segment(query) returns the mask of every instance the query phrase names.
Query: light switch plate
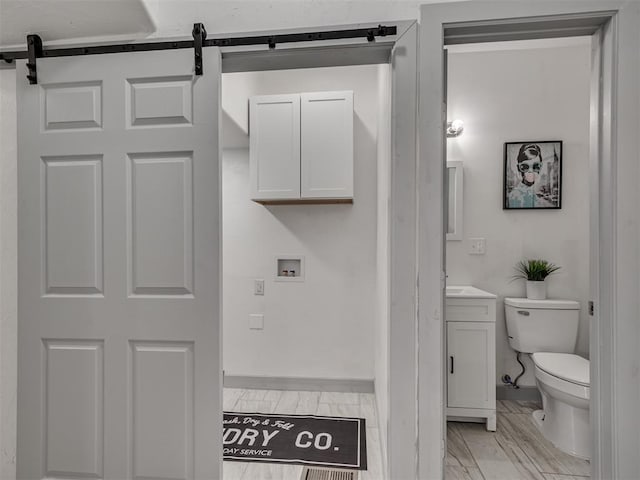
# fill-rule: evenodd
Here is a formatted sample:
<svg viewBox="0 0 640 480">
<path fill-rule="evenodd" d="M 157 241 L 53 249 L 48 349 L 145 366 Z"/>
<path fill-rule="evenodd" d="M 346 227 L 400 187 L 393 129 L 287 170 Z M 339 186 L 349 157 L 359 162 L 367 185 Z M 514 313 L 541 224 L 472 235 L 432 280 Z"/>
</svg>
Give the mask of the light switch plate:
<svg viewBox="0 0 640 480">
<path fill-rule="evenodd" d="M 476 238 L 469 238 L 469 249 L 468 253 L 474 255 L 484 255 L 486 252 L 486 239 L 478 237 Z"/>
<path fill-rule="evenodd" d="M 264 280 L 262 279 L 255 279 L 254 282 L 254 295 L 264 295 Z"/>
<path fill-rule="evenodd" d="M 256 330 L 262 330 L 264 327 L 264 315 L 262 314 L 249 314 L 249 329 Z"/>
</svg>

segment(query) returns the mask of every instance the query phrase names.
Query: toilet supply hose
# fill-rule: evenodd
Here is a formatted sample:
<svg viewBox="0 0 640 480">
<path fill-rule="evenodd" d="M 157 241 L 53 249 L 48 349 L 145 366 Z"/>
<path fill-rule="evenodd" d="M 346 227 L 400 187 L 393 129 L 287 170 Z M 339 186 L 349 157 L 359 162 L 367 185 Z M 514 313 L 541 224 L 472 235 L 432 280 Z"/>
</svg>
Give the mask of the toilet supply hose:
<svg viewBox="0 0 640 480">
<path fill-rule="evenodd" d="M 520 360 L 520 356 L 521 352 L 517 352 L 516 358 L 518 362 L 522 368 L 522 370 L 518 376 L 513 380 L 511 378 L 508 374 L 503 375 L 501 379 L 504 384 L 509 385 L 513 388 L 517 389 L 520 387 L 516 384 L 520 378 L 525 372 L 526 368 L 522 361 Z"/>
<path fill-rule="evenodd" d="M 521 352 L 517 352 L 516 358 L 522 369 L 521 373 L 514 379 L 513 384 L 514 388 L 519 388 L 517 384 L 520 377 L 524 374 L 526 369 L 524 364 L 523 363 L 520 359 Z"/>
</svg>

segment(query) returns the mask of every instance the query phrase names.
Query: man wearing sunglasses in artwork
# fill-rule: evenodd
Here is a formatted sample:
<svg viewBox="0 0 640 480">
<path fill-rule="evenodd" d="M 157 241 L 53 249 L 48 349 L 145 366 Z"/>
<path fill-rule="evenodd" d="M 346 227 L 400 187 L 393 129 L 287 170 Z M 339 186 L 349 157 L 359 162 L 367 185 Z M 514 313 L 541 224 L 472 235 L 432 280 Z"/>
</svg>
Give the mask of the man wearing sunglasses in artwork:
<svg viewBox="0 0 640 480">
<path fill-rule="evenodd" d="M 535 185 L 540 175 L 543 164 L 541 149 L 537 144 L 523 144 L 519 150 L 517 158 L 517 168 L 521 178 L 520 183 L 512 189 L 508 196 L 509 208 L 530 208 L 551 206 L 550 202 L 536 194 L 535 189 Z"/>
</svg>

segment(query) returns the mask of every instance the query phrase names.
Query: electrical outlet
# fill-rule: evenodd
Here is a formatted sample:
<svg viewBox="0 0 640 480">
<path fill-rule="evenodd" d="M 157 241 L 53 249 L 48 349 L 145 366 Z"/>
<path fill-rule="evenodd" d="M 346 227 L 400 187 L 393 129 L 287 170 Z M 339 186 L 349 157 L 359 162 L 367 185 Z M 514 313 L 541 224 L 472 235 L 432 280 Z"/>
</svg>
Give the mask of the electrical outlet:
<svg viewBox="0 0 640 480">
<path fill-rule="evenodd" d="M 484 255 L 486 252 L 486 238 L 469 238 L 469 249 L 468 253 L 474 255 Z"/>
<path fill-rule="evenodd" d="M 249 329 L 254 330 L 262 330 L 264 327 L 264 315 L 262 314 L 249 314 Z"/>
<path fill-rule="evenodd" d="M 264 280 L 262 279 L 255 279 L 254 282 L 254 295 L 264 295 Z"/>
</svg>

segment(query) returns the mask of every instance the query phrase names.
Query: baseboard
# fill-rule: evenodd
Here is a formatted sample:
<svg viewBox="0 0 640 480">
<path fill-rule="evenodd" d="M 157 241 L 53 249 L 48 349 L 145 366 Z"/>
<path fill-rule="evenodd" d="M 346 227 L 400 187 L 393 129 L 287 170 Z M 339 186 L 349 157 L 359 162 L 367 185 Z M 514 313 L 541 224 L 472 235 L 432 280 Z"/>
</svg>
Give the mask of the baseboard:
<svg viewBox="0 0 640 480">
<path fill-rule="evenodd" d="M 224 387 L 231 388 L 261 389 L 276 390 L 311 391 L 340 392 L 363 393 L 374 393 L 374 383 L 373 379 L 341 379 L 319 378 L 292 377 L 251 376 L 235 375 L 225 375 L 224 380 Z"/>
<path fill-rule="evenodd" d="M 533 401 L 541 402 L 541 397 L 538 388 L 535 386 L 523 386 L 516 388 L 503 385 L 496 386 L 496 396 L 497 400 Z"/>
</svg>

